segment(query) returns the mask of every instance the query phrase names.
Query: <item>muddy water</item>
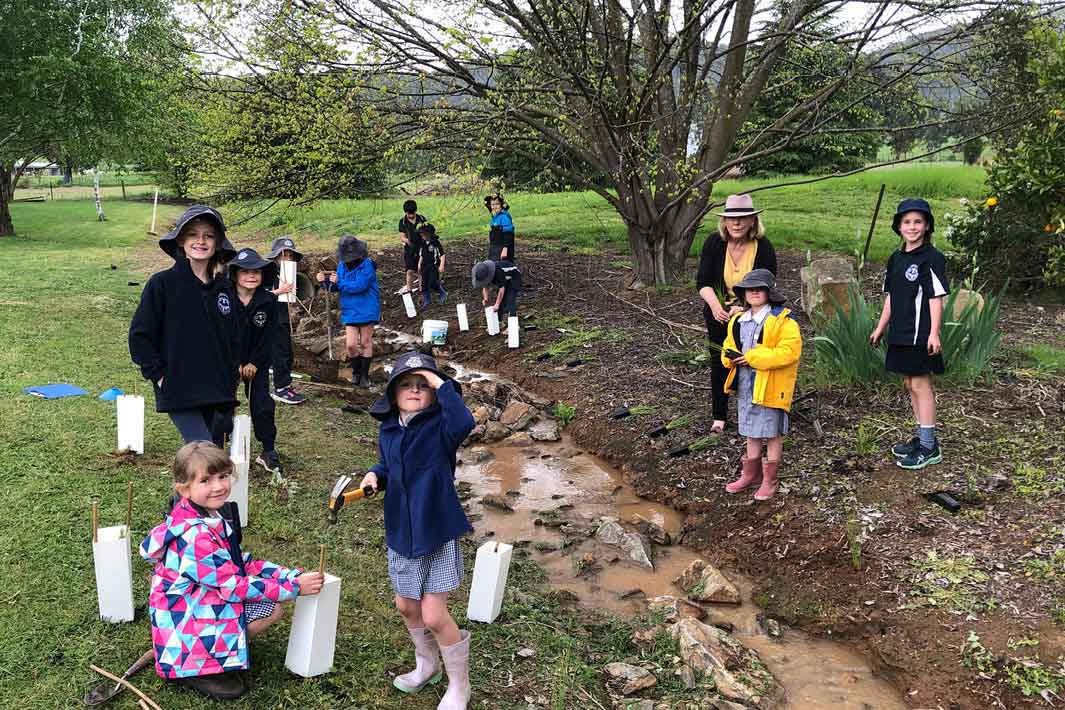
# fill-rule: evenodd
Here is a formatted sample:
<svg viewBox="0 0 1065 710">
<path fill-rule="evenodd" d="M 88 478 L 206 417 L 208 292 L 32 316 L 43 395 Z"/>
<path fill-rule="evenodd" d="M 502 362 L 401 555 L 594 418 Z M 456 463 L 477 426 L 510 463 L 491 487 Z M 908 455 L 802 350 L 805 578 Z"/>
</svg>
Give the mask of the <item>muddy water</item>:
<svg viewBox="0 0 1065 710">
<path fill-rule="evenodd" d="M 698 555 L 681 546 L 655 547 L 654 572 L 614 558 L 620 553 L 597 543 L 587 535 L 595 518 L 609 515 L 628 522 L 635 514 L 655 523 L 675 537 L 681 531 L 682 517 L 671 509 L 636 497 L 611 467 L 594 457 L 578 452 L 569 441 L 521 447 L 499 444 L 462 450 L 457 476 L 473 490 L 468 504 L 478 533 L 500 541 L 522 545 L 546 571 L 551 585 L 574 592 L 583 605 L 628 616 L 645 610 L 648 598 L 681 593 L 671 582 Z M 778 639 L 768 637 L 758 619 L 760 611 L 751 601 L 751 581 L 729 572 L 743 596 L 742 606 L 712 605 L 708 621 L 733 624 L 735 636 L 758 653 L 786 690 L 788 707 L 797 710 L 890 710 L 907 708 L 899 693 L 887 682 L 875 677 L 863 657 L 842 644 L 815 639 L 786 628 Z M 487 494 L 502 495 L 515 510 L 511 513 L 479 504 L 480 497 Z M 569 525 L 561 529 L 535 524 L 538 518 L 542 521 L 561 518 Z M 590 554 L 595 561 L 589 565 L 579 563 Z"/>
</svg>

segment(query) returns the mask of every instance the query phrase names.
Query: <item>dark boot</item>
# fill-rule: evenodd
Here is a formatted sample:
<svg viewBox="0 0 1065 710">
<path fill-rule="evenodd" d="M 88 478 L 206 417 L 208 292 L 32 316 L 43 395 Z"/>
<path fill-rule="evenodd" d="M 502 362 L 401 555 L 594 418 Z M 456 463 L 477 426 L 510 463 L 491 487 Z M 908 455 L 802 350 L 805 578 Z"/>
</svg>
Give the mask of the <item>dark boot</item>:
<svg viewBox="0 0 1065 710">
<path fill-rule="evenodd" d="M 179 678 L 173 679 L 173 682 L 209 698 L 217 700 L 225 700 L 239 698 L 247 692 L 247 688 L 238 672 L 228 672 L 226 673 Z"/>
<path fill-rule="evenodd" d="M 363 357 L 360 356 L 351 358 L 352 380 L 353 389 L 359 390 L 362 386 L 362 380 L 361 378 Z"/>
<path fill-rule="evenodd" d="M 370 376 L 370 369 L 372 362 L 372 356 L 367 357 L 363 356 L 362 361 L 361 375 L 362 383 L 362 387 L 369 388 L 373 385 Z"/>
</svg>

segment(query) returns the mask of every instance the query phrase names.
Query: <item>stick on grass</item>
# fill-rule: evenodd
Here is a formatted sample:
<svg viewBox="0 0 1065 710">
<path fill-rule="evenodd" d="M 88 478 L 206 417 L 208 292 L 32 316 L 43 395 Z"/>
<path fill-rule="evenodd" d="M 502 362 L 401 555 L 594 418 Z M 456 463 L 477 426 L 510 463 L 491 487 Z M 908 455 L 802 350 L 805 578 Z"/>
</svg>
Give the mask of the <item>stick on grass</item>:
<svg viewBox="0 0 1065 710">
<path fill-rule="evenodd" d="M 325 571 L 326 547 L 323 543 L 318 547 L 320 547 L 320 551 L 319 572 L 324 575 Z"/>
<path fill-rule="evenodd" d="M 151 710 L 162 710 L 159 705 L 155 703 L 152 699 L 136 687 L 126 680 L 114 675 L 90 663 L 89 668 L 94 671 L 107 678 L 126 687 L 136 694 L 140 699 L 146 703 Z"/>
<path fill-rule="evenodd" d="M 127 513 L 126 520 L 127 536 L 131 536 L 132 511 L 133 503 L 133 482 L 132 480 L 128 482 L 127 497 Z"/>
<path fill-rule="evenodd" d="M 97 507 L 97 502 L 93 500 L 91 508 L 92 532 L 92 537 L 93 543 L 97 543 L 98 541 Z"/>
</svg>

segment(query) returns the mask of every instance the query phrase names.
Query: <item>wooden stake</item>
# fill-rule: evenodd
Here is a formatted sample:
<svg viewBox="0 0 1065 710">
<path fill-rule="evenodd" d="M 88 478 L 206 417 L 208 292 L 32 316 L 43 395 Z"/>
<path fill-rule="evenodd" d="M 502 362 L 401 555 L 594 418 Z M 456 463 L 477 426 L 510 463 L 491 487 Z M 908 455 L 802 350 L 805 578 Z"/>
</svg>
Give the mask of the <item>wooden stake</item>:
<svg viewBox="0 0 1065 710">
<path fill-rule="evenodd" d="M 128 482 L 127 499 L 127 514 L 126 518 L 127 536 L 131 536 L 132 511 L 133 503 L 133 482 L 132 480 Z"/>
<path fill-rule="evenodd" d="M 90 664 L 88 668 L 124 686 L 133 692 L 152 710 L 162 710 L 158 704 L 157 704 L 148 696 L 126 680 L 115 675 L 94 665 Z"/>
<path fill-rule="evenodd" d="M 92 528 L 92 535 L 93 543 L 98 543 L 97 506 L 96 501 L 93 501 L 91 510 Z"/>
<path fill-rule="evenodd" d="M 150 230 L 149 229 L 148 234 L 153 235 L 157 235 L 156 228 L 156 220 L 158 200 L 159 189 L 157 185 L 154 194 L 153 207 L 152 222 Z"/>
<path fill-rule="evenodd" d="M 323 543 L 320 546 L 320 553 L 319 572 L 324 575 L 325 571 L 326 547 Z"/>
<path fill-rule="evenodd" d="M 881 184 L 873 215 L 863 252 L 862 261 L 863 265 L 867 259 L 869 247 L 874 233 L 876 223 L 884 194 L 886 188 L 886 184 Z"/>
</svg>

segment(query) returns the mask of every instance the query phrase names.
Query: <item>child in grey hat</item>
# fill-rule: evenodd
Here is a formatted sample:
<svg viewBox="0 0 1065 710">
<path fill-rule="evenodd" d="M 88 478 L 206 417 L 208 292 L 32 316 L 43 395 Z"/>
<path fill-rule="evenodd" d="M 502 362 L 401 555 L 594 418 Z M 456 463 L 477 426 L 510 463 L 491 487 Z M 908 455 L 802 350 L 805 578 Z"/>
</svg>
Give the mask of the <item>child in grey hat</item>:
<svg viewBox="0 0 1065 710">
<path fill-rule="evenodd" d="M 491 307 L 510 316 L 516 316 L 522 283 L 521 271 L 512 262 L 486 260 L 474 264 L 472 271 L 472 282 L 474 287 L 482 289 L 482 303 L 488 308 L 490 301 L 490 288 L 494 286 L 498 289 L 494 303 Z"/>
<path fill-rule="evenodd" d="M 288 404 L 301 404 L 307 398 L 293 388 L 291 375 L 294 357 L 291 339 L 291 329 L 289 321 L 289 304 L 278 302 L 277 307 L 278 314 L 277 323 L 277 330 L 271 364 L 273 372 L 273 389 L 270 396 L 276 401 Z M 304 256 L 297 250 L 294 240 L 289 235 L 274 239 L 270 252 L 265 256 L 266 260 L 276 263 L 287 261 L 300 262 Z M 280 283 L 280 266 L 278 276 L 270 291 L 276 296 L 293 292 L 296 288 L 296 284 Z"/>
</svg>

